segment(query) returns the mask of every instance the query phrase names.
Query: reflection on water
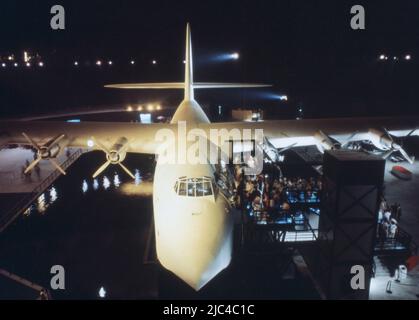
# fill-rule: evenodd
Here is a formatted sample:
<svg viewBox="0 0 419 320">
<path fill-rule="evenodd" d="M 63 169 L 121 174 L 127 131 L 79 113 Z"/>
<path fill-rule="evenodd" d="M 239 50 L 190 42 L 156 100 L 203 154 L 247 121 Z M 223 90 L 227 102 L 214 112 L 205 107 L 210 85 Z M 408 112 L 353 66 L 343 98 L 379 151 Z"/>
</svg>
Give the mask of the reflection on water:
<svg viewBox="0 0 419 320">
<path fill-rule="evenodd" d="M 110 182 L 109 179 L 105 176 L 103 178 L 103 186 L 106 191 L 110 186 Z"/>
<path fill-rule="evenodd" d="M 83 180 L 82 187 L 82 192 L 85 193 L 88 191 L 88 184 L 86 180 Z"/>
<path fill-rule="evenodd" d="M 142 181 L 142 176 L 141 178 L 140 172 L 137 168 L 135 171 L 135 185 L 139 185 Z"/>
<path fill-rule="evenodd" d="M 155 163 L 154 158 L 144 155 L 128 155 L 125 161 L 135 174 L 135 180 L 131 178 L 116 165 L 95 180 L 91 176 L 103 160 L 103 155 L 100 151 L 83 155 L 70 167 L 66 176 L 62 176 L 49 188 L 33 202 L 22 217 L 6 229 L 0 238 L 0 267 L 49 288 L 51 277 L 50 270 L 52 265 L 63 265 L 66 273 L 66 290 L 52 291 L 53 299 L 80 299 L 119 298 L 153 298 L 156 293 L 156 270 L 154 265 L 144 265 L 143 260 L 145 253 L 153 249 L 147 249 L 152 219 L 152 199 L 143 194 L 150 194 Z M 125 186 L 132 186 L 148 191 L 144 193 L 127 194 L 123 192 Z M 9 289 L 0 287 L 0 297 L 9 297 Z"/>
<path fill-rule="evenodd" d="M 58 196 L 57 192 L 54 186 L 50 189 L 50 204 L 54 203 L 57 200 Z"/>
<path fill-rule="evenodd" d="M 135 184 L 133 185 L 138 186 L 142 183 L 143 183 L 143 179 L 142 177 L 139 169 L 135 169 L 135 179 L 133 183 L 129 178 L 128 182 L 122 183 L 120 176 L 117 172 L 114 173 L 112 181 L 105 175 L 103 176 L 102 181 L 102 186 L 104 190 L 107 190 L 114 186 L 115 191 L 117 189 L 122 185 L 129 184 Z M 92 184 L 92 190 L 94 191 L 98 191 L 100 186 L 97 179 L 90 180 L 85 178 L 82 182 L 82 193 L 85 194 L 90 190 L 90 184 Z"/>
<path fill-rule="evenodd" d="M 114 184 L 115 188 L 118 188 L 119 187 L 121 182 L 120 181 L 118 174 L 115 173 L 114 178 Z"/>
<path fill-rule="evenodd" d="M 48 209 L 53 203 L 57 201 L 58 197 L 58 193 L 56 187 L 52 186 L 39 196 L 33 204 L 24 211 L 23 216 L 29 216 L 35 211 L 40 214 L 45 214 Z M 115 190 L 120 187 L 122 183 L 119 174 L 115 171 L 112 181 L 105 175 L 102 180 L 102 184 L 103 190 L 108 190 L 113 186 Z M 91 183 L 93 191 L 99 191 L 99 184 L 97 179 L 92 179 L 94 180 L 89 182 L 89 179 L 83 179 L 82 184 L 82 193 L 85 194 L 89 191 L 89 183 Z M 134 183 L 130 182 L 123 183 L 129 185 L 123 189 L 125 190 L 130 189 L 130 185 L 139 186 L 143 181 L 139 170 L 135 168 L 135 179 Z M 152 194 L 149 184 L 144 188 L 137 192 L 133 192 L 131 187 L 131 192 L 122 192 L 126 194 L 148 195 Z"/>
<path fill-rule="evenodd" d="M 27 217 L 31 215 L 32 213 L 36 212 L 42 215 L 46 213 L 47 209 L 55 202 L 56 202 L 58 198 L 58 194 L 57 189 L 53 186 L 49 188 L 36 199 L 33 204 L 26 209 L 23 213 L 23 216 Z"/>
<path fill-rule="evenodd" d="M 153 185 L 152 181 L 144 181 L 140 184 L 137 184 L 133 182 L 124 183 L 119 190 L 119 193 L 124 195 L 133 196 L 148 197 L 152 195 L 153 191 Z"/>
<path fill-rule="evenodd" d="M 98 180 L 96 179 L 94 179 L 93 184 L 93 188 L 94 190 L 98 190 L 99 186 Z"/>
<path fill-rule="evenodd" d="M 100 298 L 105 298 L 107 293 L 104 287 L 101 287 L 98 293 Z"/>
</svg>

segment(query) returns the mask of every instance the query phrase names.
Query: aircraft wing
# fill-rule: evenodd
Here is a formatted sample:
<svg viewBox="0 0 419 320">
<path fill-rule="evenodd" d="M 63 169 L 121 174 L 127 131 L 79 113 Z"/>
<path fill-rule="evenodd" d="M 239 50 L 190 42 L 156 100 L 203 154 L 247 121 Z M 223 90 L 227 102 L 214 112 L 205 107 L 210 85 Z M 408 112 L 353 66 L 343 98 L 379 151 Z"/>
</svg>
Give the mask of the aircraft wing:
<svg viewBox="0 0 419 320">
<path fill-rule="evenodd" d="M 95 149 L 100 149 L 98 143 L 110 149 L 120 138 L 125 138 L 127 142 L 124 148 L 127 152 L 151 154 L 155 154 L 158 144 L 155 140 L 155 135 L 157 131 L 163 128 L 170 128 L 171 124 L 149 124 L 129 123 L 107 122 L 87 122 L 73 123 L 53 121 L 36 121 L 32 122 L 20 121 L 0 121 L 0 147 L 9 144 L 19 144 L 26 145 L 30 144 L 28 140 L 23 133 L 37 144 L 42 145 L 53 140 L 57 137 L 64 135 L 66 142 L 66 146 Z M 98 142 L 95 145 L 92 141 Z"/>
<path fill-rule="evenodd" d="M 375 130 L 375 132 L 388 133 L 396 137 L 403 137 L 409 135 L 419 135 L 419 117 L 412 117 L 390 118 L 379 117 L 375 118 L 353 118 L 319 119 L 287 120 L 280 120 L 253 122 L 233 122 L 221 123 L 201 124 L 200 127 L 206 131 L 210 129 L 237 129 L 241 130 L 246 129 L 263 129 L 263 134 L 275 148 L 286 148 L 290 146 L 302 146 L 315 145 L 320 142 L 321 136 L 320 132 L 326 136 L 335 140 L 342 144 L 351 141 L 369 140 L 372 138 L 371 129 Z"/>
</svg>

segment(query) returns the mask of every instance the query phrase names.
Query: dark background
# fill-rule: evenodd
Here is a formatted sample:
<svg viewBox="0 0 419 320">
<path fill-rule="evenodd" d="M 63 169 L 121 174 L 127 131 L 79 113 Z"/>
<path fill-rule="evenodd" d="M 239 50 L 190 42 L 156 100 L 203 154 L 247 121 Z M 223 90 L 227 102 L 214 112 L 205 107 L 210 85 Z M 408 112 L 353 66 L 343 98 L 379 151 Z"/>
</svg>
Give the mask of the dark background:
<svg viewBox="0 0 419 320">
<path fill-rule="evenodd" d="M 7 0 L 0 3 L 0 55 L 16 52 L 20 55 L 24 49 L 40 53 L 45 61 L 45 68 L 0 68 L 0 116 L 4 118 L 25 114 L 32 114 L 94 106 L 124 105 L 157 98 L 165 105 L 176 106 L 182 97 L 180 92 L 162 91 L 124 91 L 103 89 L 105 83 L 140 81 L 183 81 L 184 36 L 186 22 L 191 22 L 195 60 L 195 81 L 228 81 L 272 83 L 274 88 L 259 90 L 211 90 L 198 92 L 197 99 L 211 114 L 219 104 L 232 107 L 266 107 L 274 110 L 272 116 L 278 118 L 290 118 L 295 116 L 297 106 L 303 106 L 305 117 L 322 117 L 364 115 L 402 115 L 418 113 L 418 74 L 419 1 L 324 1 L 234 0 L 188 1 L 184 0 L 122 1 L 37 1 Z M 50 27 L 50 7 L 55 4 L 63 5 L 66 11 L 66 31 L 53 31 Z M 357 4 L 364 5 L 366 12 L 366 30 L 355 31 L 350 28 L 350 7 Z M 240 51 L 240 61 L 216 63 L 208 61 L 213 54 Z M 291 99 L 286 103 L 270 100 L 264 96 L 269 93 L 285 93 Z M 113 66 L 96 67 L 93 62 L 99 59 L 115 61 Z M 383 52 L 391 58 L 385 62 L 379 61 L 378 57 Z M 412 55 L 412 61 L 402 59 L 407 53 Z M 72 64 L 75 59 L 82 64 L 76 69 Z M 158 66 L 151 65 L 152 58 L 158 60 Z M 130 59 L 135 59 L 136 66 L 129 65 Z M 399 61 L 393 61 L 392 56 L 399 56 Z"/>
</svg>

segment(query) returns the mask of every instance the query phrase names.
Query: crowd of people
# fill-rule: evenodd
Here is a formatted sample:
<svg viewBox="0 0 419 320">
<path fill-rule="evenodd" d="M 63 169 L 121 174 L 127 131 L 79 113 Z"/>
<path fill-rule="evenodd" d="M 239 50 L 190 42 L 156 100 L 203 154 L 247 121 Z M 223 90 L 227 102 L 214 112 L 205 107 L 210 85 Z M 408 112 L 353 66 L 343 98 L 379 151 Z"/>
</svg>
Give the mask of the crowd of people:
<svg viewBox="0 0 419 320">
<path fill-rule="evenodd" d="M 384 241 L 387 239 L 393 239 L 396 237 L 398 228 L 398 222 L 401 218 L 401 207 L 399 203 L 395 203 L 392 205 L 388 204 L 384 197 L 383 197 L 381 201 L 378 216 L 378 230 L 377 228 L 378 237 L 382 243 Z"/>
<path fill-rule="evenodd" d="M 243 202 L 244 207 L 254 217 L 268 223 L 272 223 L 279 218 L 295 214 L 297 210 L 293 210 L 294 208 L 293 204 L 299 201 L 295 199 L 301 195 L 301 201 L 310 202 L 310 199 L 319 198 L 319 192 L 322 188 L 321 180 L 314 178 L 295 178 L 277 177 L 265 174 L 254 176 L 246 176 L 243 182 L 239 184 L 238 193 L 242 195 L 238 200 Z"/>
</svg>

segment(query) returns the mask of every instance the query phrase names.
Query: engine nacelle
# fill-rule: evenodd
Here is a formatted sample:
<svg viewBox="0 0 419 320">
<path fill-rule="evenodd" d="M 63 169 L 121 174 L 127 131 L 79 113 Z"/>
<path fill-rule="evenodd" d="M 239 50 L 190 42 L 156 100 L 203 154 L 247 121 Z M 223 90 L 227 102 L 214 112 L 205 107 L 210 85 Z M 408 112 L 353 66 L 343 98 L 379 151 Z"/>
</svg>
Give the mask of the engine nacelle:
<svg viewBox="0 0 419 320">
<path fill-rule="evenodd" d="M 111 148 L 109 153 L 105 156 L 107 156 L 107 160 L 109 161 L 113 164 L 117 164 L 122 162 L 126 157 L 126 149 L 128 142 L 128 140 L 124 137 L 120 137 Z"/>
<path fill-rule="evenodd" d="M 379 149 L 384 149 L 388 150 L 393 149 L 397 149 L 400 145 L 396 144 L 386 132 L 374 129 L 370 129 L 369 132 L 370 139 L 374 146 L 378 148 Z"/>
<path fill-rule="evenodd" d="M 38 151 L 38 156 L 43 159 L 53 159 L 57 157 L 68 144 L 68 139 L 63 135 L 61 135 L 56 137 L 46 144 L 40 147 Z"/>
<path fill-rule="evenodd" d="M 332 141 L 332 139 L 323 132 L 319 130 L 314 135 L 314 137 L 317 143 L 317 147 L 321 153 L 324 153 L 325 150 L 333 150 L 338 148 L 338 145 Z"/>
</svg>

